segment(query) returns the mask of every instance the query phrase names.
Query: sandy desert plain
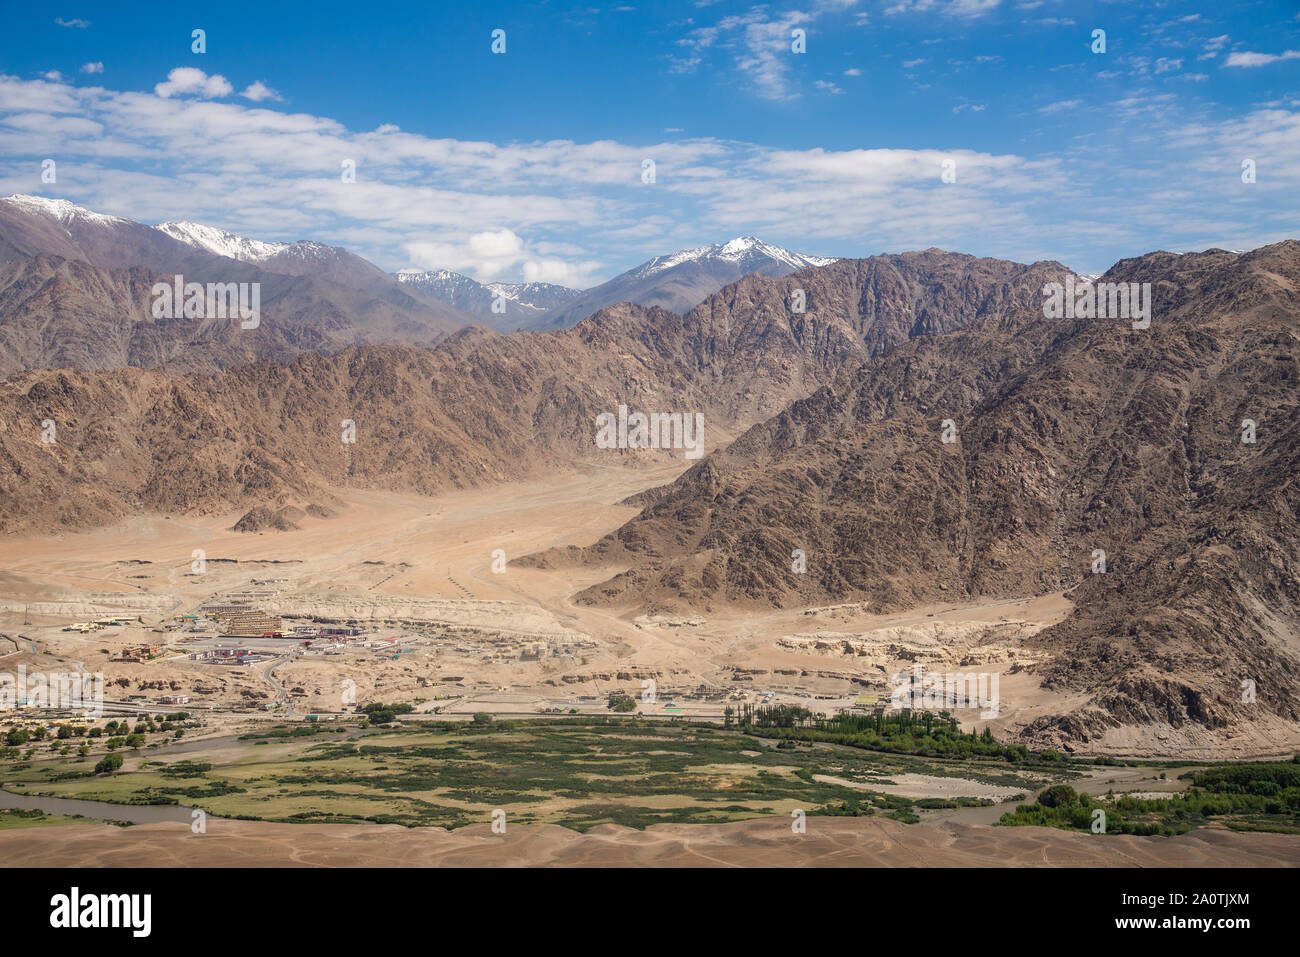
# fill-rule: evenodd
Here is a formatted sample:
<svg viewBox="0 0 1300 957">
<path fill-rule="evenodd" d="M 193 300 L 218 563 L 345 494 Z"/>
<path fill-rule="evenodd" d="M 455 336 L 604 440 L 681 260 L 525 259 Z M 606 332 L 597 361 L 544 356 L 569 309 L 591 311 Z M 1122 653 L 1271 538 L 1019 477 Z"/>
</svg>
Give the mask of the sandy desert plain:
<svg viewBox="0 0 1300 957">
<path fill-rule="evenodd" d="M 0 670 L 103 672 L 108 716 L 187 711 L 183 740 L 147 734 L 148 746 L 123 749 L 119 774 L 85 775 L 101 753 L 45 753 L 0 767 L 0 860 L 12 865 L 543 864 L 1266 865 L 1300 864 L 1300 835 L 1201 827 L 1177 836 L 1094 835 L 1039 827 L 991 827 L 1003 813 L 1054 783 L 1097 794 L 1182 792 L 1197 761 L 1292 757 L 1295 742 L 1251 742 L 1237 755 L 1219 744 L 1170 756 L 1155 731 L 1115 732 L 1093 754 L 1182 759 L 1179 765 L 983 767 L 818 744 L 792 750 L 721 728 L 724 707 L 790 703 L 828 714 L 889 693 L 889 676 L 912 667 L 997 671 L 1001 676 L 998 717 L 958 714 L 964 730 L 990 728 L 999 740 L 1065 703 L 1039 688 L 1023 638 L 1061 619 L 1070 606 L 1061 595 L 873 616 L 854 604 L 763 613 L 722 607 L 679 618 L 577 604 L 570 597 L 621 569 L 536 570 L 510 560 L 553 546 L 589 544 L 638 512 L 620 500 L 675 477 L 681 463 L 640 469 L 593 469 L 544 482 L 456 492 L 432 498 L 342 488 L 334 518 L 305 517 L 294 531 L 231 532 L 238 515 L 145 516 L 87 533 L 0 540 Z M 212 627 L 191 630 L 178 616 L 252 592 L 255 607 L 290 624 L 349 624 L 364 634 L 338 642 L 219 638 Z M 236 645 L 263 652 L 257 663 L 235 667 L 189 657 L 199 650 Z M 366 729 L 356 710 L 372 702 L 413 706 L 392 726 Z M 608 719 L 611 693 L 638 698 L 636 728 L 588 726 Z M 119 614 L 139 621 L 84 634 L 64 630 L 70 623 Z M 110 660 L 140 645 L 161 648 L 149 661 Z M 201 835 L 190 828 L 192 806 L 212 815 Z M 792 832 L 791 811 L 809 810 L 806 834 Z M 514 825 L 501 835 L 489 823 L 498 806 Z M 870 816 L 848 816 L 871 794 Z M 505 551 L 505 572 L 492 570 L 497 549 Z M 656 683 L 653 702 L 641 697 L 647 679 Z M 189 696 L 183 704 L 163 705 L 163 696 Z"/>
</svg>

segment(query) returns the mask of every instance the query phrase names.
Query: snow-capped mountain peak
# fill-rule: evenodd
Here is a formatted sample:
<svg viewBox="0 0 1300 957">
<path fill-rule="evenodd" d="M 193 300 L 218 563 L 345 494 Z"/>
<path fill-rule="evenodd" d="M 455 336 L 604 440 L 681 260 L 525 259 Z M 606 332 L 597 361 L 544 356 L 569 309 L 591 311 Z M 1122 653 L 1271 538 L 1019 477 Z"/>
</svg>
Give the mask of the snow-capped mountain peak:
<svg viewBox="0 0 1300 957">
<path fill-rule="evenodd" d="M 53 217 L 65 226 L 73 220 L 105 224 L 126 223 L 130 221 L 119 217 L 98 213 L 64 199 L 58 199 L 26 194 L 13 194 L 0 201 L 10 204 L 28 214 L 43 214 Z"/>
<path fill-rule="evenodd" d="M 559 285 L 541 282 L 508 283 L 498 282 L 484 283 L 485 288 L 502 295 L 508 300 L 526 302 L 533 302 L 542 297 L 546 296 L 566 298 L 571 295 L 576 295 L 578 291 Z"/>
<path fill-rule="evenodd" d="M 73 226 L 86 225 L 153 229 L 183 244 L 222 256 L 252 263 L 261 262 L 296 245 L 322 250 L 329 248 L 313 242 L 297 244 L 278 242 L 265 242 L 240 236 L 220 228 L 192 222 L 166 222 L 152 228 L 128 219 L 96 212 L 64 199 L 22 194 L 15 194 L 0 201 L 29 216 L 45 216 L 57 220 L 66 232 Z"/>
<path fill-rule="evenodd" d="M 580 293 L 576 290 L 554 284 L 535 282 L 528 283 L 480 282 L 462 274 L 446 269 L 429 270 L 407 269 L 393 274 L 398 281 L 411 286 L 437 299 L 491 322 L 503 322 L 507 325 L 522 316 L 526 318 L 542 314 L 577 297 Z M 493 309 L 493 300 L 500 296 L 512 304 L 505 320 Z"/>
<path fill-rule="evenodd" d="M 182 243 L 222 256 L 246 262 L 261 262 L 295 244 L 280 242 L 267 242 L 246 238 L 219 228 L 191 222 L 169 222 L 160 224 L 156 228 Z"/>
<path fill-rule="evenodd" d="M 422 282 L 443 281 L 461 279 L 473 282 L 470 278 L 450 270 L 442 269 L 425 270 L 419 269 L 402 269 L 393 274 L 398 281 L 410 284 L 417 284 Z"/>
<path fill-rule="evenodd" d="M 650 260 L 635 271 L 637 278 L 644 278 L 690 262 L 721 261 L 743 266 L 770 261 L 786 265 L 793 269 L 828 265 L 836 260 L 831 257 L 806 256 L 763 241 L 754 237 L 738 237 L 725 243 L 718 243 L 686 249 Z"/>
</svg>

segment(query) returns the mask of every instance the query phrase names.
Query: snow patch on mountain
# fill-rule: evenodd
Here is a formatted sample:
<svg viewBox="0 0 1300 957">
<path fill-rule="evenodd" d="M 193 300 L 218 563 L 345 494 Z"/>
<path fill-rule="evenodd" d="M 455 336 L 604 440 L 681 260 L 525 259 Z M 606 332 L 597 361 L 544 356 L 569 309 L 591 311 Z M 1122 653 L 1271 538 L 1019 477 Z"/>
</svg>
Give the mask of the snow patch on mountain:
<svg viewBox="0 0 1300 957">
<path fill-rule="evenodd" d="M 421 270 L 407 269 L 393 274 L 398 281 L 413 286 L 431 296 L 486 319 L 499 318 L 491 309 L 491 302 L 500 296 L 525 315 L 542 314 L 581 295 L 579 291 L 554 284 L 535 282 L 527 283 L 479 282 L 465 275 L 448 270 Z"/>
<path fill-rule="evenodd" d="M 225 257 L 252 263 L 262 262 L 296 244 L 280 242 L 268 242 L 246 238 L 220 228 L 192 222 L 168 222 L 157 225 L 157 229 L 185 244 Z"/>
<path fill-rule="evenodd" d="M 95 212 L 64 199 L 57 199 L 25 194 L 14 194 L 1 200 L 28 214 L 41 214 L 53 217 L 65 226 L 72 221 L 78 219 L 83 221 L 108 225 L 132 222 L 123 218 Z"/>
<path fill-rule="evenodd" d="M 765 242 L 754 237 L 738 237 L 725 243 L 718 243 L 687 249 L 652 259 L 630 273 L 634 278 L 644 278 L 690 262 L 706 262 L 711 260 L 732 263 L 742 268 L 751 263 L 760 263 L 766 260 L 780 262 L 796 270 L 813 266 L 824 266 L 837 261 L 832 257 L 807 256 Z"/>
<path fill-rule="evenodd" d="M 550 308 L 550 306 L 538 306 L 538 302 L 547 301 L 552 303 L 569 300 L 579 295 L 581 291 L 550 283 L 532 282 L 510 284 L 506 283 L 494 282 L 484 284 L 484 287 L 495 294 L 499 293 L 509 300 L 532 305 L 538 308 Z"/>
</svg>

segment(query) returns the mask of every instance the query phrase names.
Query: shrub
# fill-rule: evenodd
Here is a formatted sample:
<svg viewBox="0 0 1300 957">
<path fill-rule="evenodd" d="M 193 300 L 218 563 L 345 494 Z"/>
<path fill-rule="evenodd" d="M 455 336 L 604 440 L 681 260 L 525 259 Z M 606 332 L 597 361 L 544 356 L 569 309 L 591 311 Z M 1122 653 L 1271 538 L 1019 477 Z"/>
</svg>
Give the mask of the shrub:
<svg viewBox="0 0 1300 957">
<path fill-rule="evenodd" d="M 1045 790 L 1038 798 L 1038 803 L 1043 806 L 1052 808 L 1073 805 L 1078 803 L 1078 796 L 1073 788 L 1067 785 L 1055 785 Z"/>
<path fill-rule="evenodd" d="M 122 757 L 117 754 L 108 754 L 96 764 L 94 771 L 96 774 L 107 773 L 111 773 L 121 768 L 123 761 Z"/>
</svg>

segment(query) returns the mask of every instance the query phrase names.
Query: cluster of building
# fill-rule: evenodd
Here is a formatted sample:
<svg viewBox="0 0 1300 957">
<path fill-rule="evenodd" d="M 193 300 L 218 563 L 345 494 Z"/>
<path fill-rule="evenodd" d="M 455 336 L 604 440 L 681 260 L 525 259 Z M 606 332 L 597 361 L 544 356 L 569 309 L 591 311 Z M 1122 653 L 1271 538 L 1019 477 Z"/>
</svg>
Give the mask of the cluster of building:
<svg viewBox="0 0 1300 957">
<path fill-rule="evenodd" d="M 282 617 L 265 612 L 249 602 L 275 595 L 273 590 L 248 589 L 244 591 L 227 594 L 200 607 L 197 615 L 181 616 L 184 621 L 197 624 L 200 616 L 216 623 L 221 637 L 272 638 L 288 638 L 307 641 L 320 637 L 343 638 L 355 637 L 364 634 L 363 629 L 356 626 L 303 624 L 287 628 Z"/>
<path fill-rule="evenodd" d="M 242 590 L 226 593 L 225 599 L 231 601 L 245 603 L 258 601 L 276 597 L 280 594 L 279 589 L 269 588 L 247 588 Z M 283 579 L 265 580 L 255 581 L 254 584 L 266 584 L 272 581 L 283 581 Z"/>
<path fill-rule="evenodd" d="M 518 659 L 522 661 L 538 661 L 547 657 L 556 658 L 574 657 L 595 651 L 599 646 L 596 641 L 584 638 L 560 639 L 539 637 L 532 640 L 522 640 L 519 636 L 504 634 L 481 634 L 473 644 L 459 643 L 454 650 L 463 653 L 477 654 L 483 662 L 506 662 Z"/>
<path fill-rule="evenodd" d="M 89 622 L 74 622 L 61 629 L 66 632 L 91 633 L 106 628 L 128 625 L 137 622 L 137 616 L 109 616 L 98 618 Z"/>
<path fill-rule="evenodd" d="M 308 625 L 293 625 L 287 637 L 307 641 L 318 639 L 343 640 L 364 635 L 364 630 L 358 627 L 344 626 L 334 626 L 310 624 Z"/>
<path fill-rule="evenodd" d="M 115 662 L 142 663 L 157 657 L 162 654 L 163 650 L 162 646 L 147 645 L 122 649 L 109 659 Z"/>
<path fill-rule="evenodd" d="M 191 653 L 188 658 L 197 661 L 205 661 L 213 664 L 229 666 L 243 666 L 271 660 L 278 656 L 262 651 L 243 648 L 214 648 Z"/>
<path fill-rule="evenodd" d="M 268 615 L 255 611 L 229 616 L 220 620 L 222 637 L 283 637 L 283 626 L 281 617 Z"/>
<path fill-rule="evenodd" d="M 265 613 L 250 605 L 239 603 L 219 602 L 204 605 L 198 610 L 206 617 L 217 622 L 222 637 L 283 637 L 283 623 L 281 617 Z"/>
</svg>

